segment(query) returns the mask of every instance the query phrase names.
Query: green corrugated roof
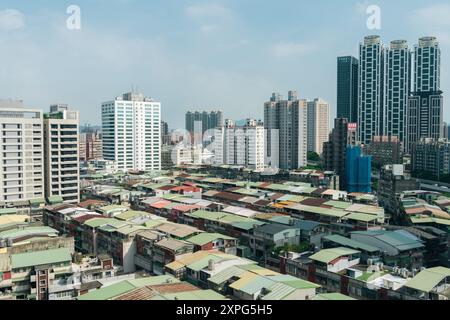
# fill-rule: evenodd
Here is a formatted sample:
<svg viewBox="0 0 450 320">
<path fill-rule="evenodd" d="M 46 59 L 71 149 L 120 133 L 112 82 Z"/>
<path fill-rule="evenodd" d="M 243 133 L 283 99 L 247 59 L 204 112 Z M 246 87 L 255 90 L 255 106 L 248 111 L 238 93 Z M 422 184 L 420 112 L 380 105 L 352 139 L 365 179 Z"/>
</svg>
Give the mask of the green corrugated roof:
<svg viewBox="0 0 450 320">
<path fill-rule="evenodd" d="M 446 278 L 450 276 L 450 269 L 443 267 L 435 267 L 437 268 L 432 268 L 422 271 L 404 285 L 407 287 L 418 290 L 424 292 L 428 292 L 432 291 L 434 287 L 435 287 L 442 281 Z"/>
<path fill-rule="evenodd" d="M 17 214 L 17 208 L 7 208 L 3 209 L 0 209 L 0 215 L 8 215 Z"/>
<path fill-rule="evenodd" d="M 21 229 L 15 229 L 4 231 L 5 232 L 0 232 L 0 239 L 5 238 L 20 238 L 28 236 L 37 235 L 57 236 L 58 235 L 58 231 L 52 228 L 43 226 L 45 227 L 28 227 Z"/>
<path fill-rule="evenodd" d="M 239 276 L 245 272 L 245 270 L 241 268 L 238 268 L 234 266 L 231 267 L 226 269 L 214 275 L 208 279 L 208 281 L 217 285 L 219 285 L 234 277 Z"/>
<path fill-rule="evenodd" d="M 158 285 L 168 283 L 178 283 L 181 281 L 177 279 L 170 275 L 160 275 L 162 276 L 147 277 L 130 280 L 126 281 L 138 288 L 144 287 L 147 286 Z"/>
<path fill-rule="evenodd" d="M 137 288 L 127 281 L 123 281 L 112 285 L 101 288 L 81 296 L 76 299 L 80 300 L 108 300 L 126 293 Z"/>
<path fill-rule="evenodd" d="M 373 253 L 371 252 L 376 252 L 380 251 L 378 248 L 371 246 L 361 242 L 357 241 L 338 235 L 330 235 L 332 236 L 327 236 L 323 239 L 328 240 L 339 244 L 340 245 L 348 247 L 355 249 L 359 249 L 368 252 Z"/>
<path fill-rule="evenodd" d="M 64 201 L 63 197 L 59 196 L 52 196 L 47 198 L 48 203 L 53 204 L 63 203 Z"/>
<path fill-rule="evenodd" d="M 210 300 L 214 301 L 223 300 L 227 300 L 224 296 L 212 290 L 200 290 L 196 291 L 191 291 L 176 293 L 162 295 L 167 299 L 170 300 L 193 301 L 199 301 Z"/>
<path fill-rule="evenodd" d="M 113 221 L 118 221 L 112 218 L 94 218 L 85 222 L 84 224 L 90 227 L 95 228 L 105 225 L 112 222 Z"/>
<path fill-rule="evenodd" d="M 319 207 L 310 206 L 298 204 L 296 205 L 291 206 L 287 207 L 291 209 L 309 213 L 312 213 L 322 215 L 335 217 L 340 218 L 344 217 L 350 213 L 340 209 L 331 209 Z"/>
<path fill-rule="evenodd" d="M 342 247 L 338 248 L 326 249 L 320 251 L 317 253 L 309 257 L 310 259 L 328 264 L 329 263 L 334 260 L 342 256 L 350 255 L 359 253 L 361 251 L 358 251 Z"/>
<path fill-rule="evenodd" d="M 327 202 L 323 204 L 326 205 L 341 209 L 346 209 L 352 205 L 352 203 L 348 202 L 340 201 L 336 201 L 332 200 Z"/>
<path fill-rule="evenodd" d="M 353 300 L 357 300 L 355 299 L 350 297 L 342 294 L 340 293 L 325 293 L 321 294 L 317 294 L 314 298 L 313 300 L 333 300 L 338 301 Z"/>
<path fill-rule="evenodd" d="M 142 211 L 134 211 L 130 210 L 119 214 L 114 217 L 121 220 L 125 220 L 125 221 L 133 219 L 138 217 L 147 216 L 149 215 L 149 213 Z"/>
<path fill-rule="evenodd" d="M 346 216 L 345 215 L 345 219 L 353 220 L 357 221 L 366 222 L 371 222 L 379 219 L 378 218 L 378 217 L 374 215 L 367 214 L 361 213 L 352 213 Z"/>
<path fill-rule="evenodd" d="M 220 234 L 221 233 L 202 233 L 185 240 L 192 243 L 196 245 L 202 246 L 210 242 L 218 239 L 231 240 L 235 240 L 235 238 Z"/>
<path fill-rule="evenodd" d="M 109 300 L 122 295 L 133 290 L 147 286 L 163 284 L 170 282 L 171 283 L 176 283 L 180 282 L 179 280 L 170 275 L 161 275 L 163 276 L 148 277 L 129 280 L 122 281 L 113 285 L 105 287 L 99 289 L 82 296 L 78 297 L 78 300 Z"/>
<path fill-rule="evenodd" d="M 11 265 L 13 269 L 19 268 L 23 268 L 48 264 L 55 264 L 60 263 L 71 262 L 72 258 L 69 249 L 65 248 L 56 249 L 43 251 L 38 251 L 27 253 L 15 254 L 11 255 Z"/>
<path fill-rule="evenodd" d="M 112 211 L 129 210 L 129 207 L 124 206 L 120 205 L 108 205 L 110 206 L 105 206 L 98 209 L 98 210 L 106 213 Z"/>
<path fill-rule="evenodd" d="M 41 204 L 45 204 L 45 199 L 43 198 L 39 198 L 41 199 L 31 199 L 30 202 L 31 205 Z"/>
</svg>

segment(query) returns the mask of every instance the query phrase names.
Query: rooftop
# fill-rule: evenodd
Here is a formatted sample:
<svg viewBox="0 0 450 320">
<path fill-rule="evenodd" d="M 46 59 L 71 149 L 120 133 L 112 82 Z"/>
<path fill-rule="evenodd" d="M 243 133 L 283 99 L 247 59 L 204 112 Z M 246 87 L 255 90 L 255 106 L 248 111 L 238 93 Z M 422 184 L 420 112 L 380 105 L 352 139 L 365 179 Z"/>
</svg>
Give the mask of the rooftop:
<svg viewBox="0 0 450 320">
<path fill-rule="evenodd" d="M 71 262 L 72 258 L 69 249 L 65 248 L 56 249 L 43 251 L 36 251 L 28 253 L 15 254 L 11 255 L 11 265 L 13 269 L 24 268 L 49 264 L 54 264 Z"/>
<path fill-rule="evenodd" d="M 343 247 L 338 247 L 340 248 L 325 249 L 320 251 L 313 255 L 309 257 L 310 259 L 328 264 L 341 257 L 346 256 L 352 255 L 360 253 L 360 251 L 358 251 L 350 249 Z"/>
</svg>

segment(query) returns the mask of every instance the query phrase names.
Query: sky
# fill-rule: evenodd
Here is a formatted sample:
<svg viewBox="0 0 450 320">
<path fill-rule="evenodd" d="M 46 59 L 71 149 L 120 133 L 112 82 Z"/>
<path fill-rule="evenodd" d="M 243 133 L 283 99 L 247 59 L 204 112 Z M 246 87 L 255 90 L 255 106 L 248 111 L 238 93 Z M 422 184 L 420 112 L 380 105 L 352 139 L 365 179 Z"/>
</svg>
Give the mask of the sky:
<svg viewBox="0 0 450 320">
<path fill-rule="evenodd" d="M 379 34 L 385 44 L 397 39 L 407 39 L 411 47 L 423 36 L 437 36 L 442 48 L 442 86 L 445 100 L 450 90 L 449 66 L 450 48 L 450 3 L 445 1 L 415 0 L 360 1 L 350 0 L 160 0 L 0 0 L 0 99 L 23 99 L 26 106 L 47 110 L 51 104 L 65 103 L 80 111 L 81 123 L 101 124 L 101 103 L 134 89 L 162 102 L 162 117 L 172 129 L 184 128 L 184 112 L 193 109 L 222 109 L 226 119 L 263 118 L 263 105 L 275 91 L 287 96 L 287 90 L 297 90 L 300 97 L 310 99 L 321 97 L 330 103 L 332 119 L 336 113 L 336 57 L 344 55 L 358 55 L 358 45 L 366 35 Z M 371 5 L 377 5 L 381 10 L 381 30 L 369 30 L 366 23 L 369 16 L 365 10 Z M 68 30 L 66 22 L 71 15 L 66 12 L 69 5 L 78 5 L 81 13 L 81 30 Z M 445 120 L 450 122 L 450 116 L 444 100 Z"/>
</svg>

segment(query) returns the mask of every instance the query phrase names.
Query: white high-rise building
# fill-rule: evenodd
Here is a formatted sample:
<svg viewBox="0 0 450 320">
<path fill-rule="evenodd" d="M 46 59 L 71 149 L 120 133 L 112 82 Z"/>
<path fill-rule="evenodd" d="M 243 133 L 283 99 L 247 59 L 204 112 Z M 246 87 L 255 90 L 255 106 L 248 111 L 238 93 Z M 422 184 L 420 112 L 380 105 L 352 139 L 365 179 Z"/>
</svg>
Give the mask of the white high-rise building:
<svg viewBox="0 0 450 320">
<path fill-rule="evenodd" d="M 22 101 L 0 101 L 0 185 L 0 207 L 8 206 L 21 207 L 29 207 L 29 200 L 40 200 L 44 198 L 44 177 L 43 173 L 44 169 L 43 128 L 43 118 L 42 111 L 34 109 L 24 108 Z"/>
<path fill-rule="evenodd" d="M 54 197 L 61 197 L 65 203 L 79 203 L 80 199 L 79 187 L 80 183 L 79 174 L 79 111 L 69 110 L 68 105 L 51 105 L 50 112 L 44 115 L 44 148 L 45 154 L 44 158 L 45 170 L 45 194 L 47 198 Z"/>
<path fill-rule="evenodd" d="M 361 143 L 370 144 L 374 136 L 379 136 L 383 135 L 383 108 L 384 96 L 383 92 L 384 88 L 384 52 L 383 45 L 379 36 L 368 36 L 364 38 L 364 42 L 360 44 L 359 90 L 358 111 L 358 139 Z"/>
<path fill-rule="evenodd" d="M 112 101 L 103 103 L 102 108 L 103 142 L 103 155 L 106 160 L 112 160 L 117 162 L 119 170 L 124 172 L 131 171 L 157 171 L 161 170 L 161 103 L 155 100 L 136 93 L 127 93 Z"/>
<path fill-rule="evenodd" d="M 307 106 L 308 112 L 308 119 L 307 128 L 308 132 L 307 137 L 308 152 L 314 152 L 320 155 L 323 153 L 323 147 L 324 143 L 328 141 L 330 130 L 329 122 L 330 120 L 330 107 L 328 103 L 322 99 L 319 98 L 312 101 L 308 101 Z"/>
<path fill-rule="evenodd" d="M 265 151 L 266 164 L 272 168 L 287 170 L 293 170 L 301 168 L 307 165 L 307 100 L 303 99 L 298 99 L 298 95 L 296 91 L 289 91 L 288 96 L 288 100 L 283 100 L 283 97 L 279 94 L 274 93 L 269 102 L 264 103 L 264 125 L 266 130 L 265 135 L 267 147 Z"/>
<path fill-rule="evenodd" d="M 226 120 L 225 127 L 220 127 L 215 129 L 213 150 L 215 154 L 214 163 L 218 165 L 226 164 L 231 165 L 243 166 L 256 171 L 263 171 L 265 162 L 264 153 L 265 137 L 263 124 L 252 119 L 248 119 L 245 126 L 236 126 L 234 122 L 230 120 Z"/>
</svg>

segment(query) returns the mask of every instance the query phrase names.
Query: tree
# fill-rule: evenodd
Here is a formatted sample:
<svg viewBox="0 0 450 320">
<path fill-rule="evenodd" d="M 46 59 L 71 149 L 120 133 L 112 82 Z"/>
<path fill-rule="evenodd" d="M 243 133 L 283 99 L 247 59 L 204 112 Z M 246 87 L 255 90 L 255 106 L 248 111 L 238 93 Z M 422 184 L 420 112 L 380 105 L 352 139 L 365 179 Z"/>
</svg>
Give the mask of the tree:
<svg viewBox="0 0 450 320">
<path fill-rule="evenodd" d="M 308 151 L 307 156 L 308 161 L 317 162 L 319 162 L 321 160 L 319 155 L 317 153 L 313 152 L 309 152 Z"/>
</svg>

